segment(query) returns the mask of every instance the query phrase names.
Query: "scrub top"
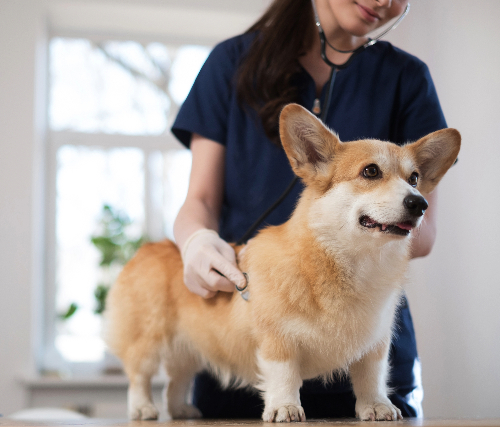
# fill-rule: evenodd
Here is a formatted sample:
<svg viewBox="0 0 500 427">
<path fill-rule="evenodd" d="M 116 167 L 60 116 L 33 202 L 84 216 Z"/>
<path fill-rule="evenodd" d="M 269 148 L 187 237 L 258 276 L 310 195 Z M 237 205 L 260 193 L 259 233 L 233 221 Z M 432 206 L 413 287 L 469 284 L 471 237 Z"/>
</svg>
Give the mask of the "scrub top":
<svg viewBox="0 0 500 427">
<path fill-rule="evenodd" d="M 282 194 L 294 175 L 283 149 L 272 143 L 266 136 L 260 120 L 255 111 L 239 104 L 236 89 L 236 78 L 238 67 L 255 37 L 255 33 L 248 33 L 224 41 L 215 47 L 202 68 L 172 127 L 172 132 L 188 148 L 192 133 L 196 133 L 224 145 L 226 149 L 224 191 L 219 233 L 227 241 L 237 241 L 263 212 Z M 366 138 L 385 140 L 398 144 L 414 141 L 427 134 L 447 127 L 428 68 L 421 60 L 385 42 L 378 42 L 355 56 L 347 67 L 338 71 L 325 124 L 336 132 L 342 142 Z M 406 299 L 396 317 L 395 335 L 391 348 L 391 375 L 389 383 L 401 396 L 400 408 L 412 399 L 419 380 L 415 374 L 418 359 L 412 322 Z M 303 187 L 300 181 L 281 204 L 269 215 L 261 226 L 281 224 L 289 218 Z M 297 102 L 311 111 L 316 97 L 315 81 L 302 69 L 295 79 L 300 92 Z M 300 392 L 313 394 L 350 392 L 350 382 L 345 379 L 325 387 L 318 381 L 306 382 Z M 415 416 L 418 411 L 410 409 L 402 415 Z M 320 97 L 321 106 L 326 95 L 326 86 Z"/>
</svg>

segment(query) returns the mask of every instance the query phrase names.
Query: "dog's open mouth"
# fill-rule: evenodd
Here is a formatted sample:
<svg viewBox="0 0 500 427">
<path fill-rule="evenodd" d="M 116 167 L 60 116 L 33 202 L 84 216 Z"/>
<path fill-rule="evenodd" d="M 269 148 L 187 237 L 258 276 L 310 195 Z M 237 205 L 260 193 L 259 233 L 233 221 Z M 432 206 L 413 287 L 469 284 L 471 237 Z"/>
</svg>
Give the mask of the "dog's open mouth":
<svg viewBox="0 0 500 427">
<path fill-rule="evenodd" d="M 390 234 L 394 234 L 403 236 L 407 236 L 410 232 L 414 226 L 411 221 L 400 222 L 395 224 L 382 224 L 378 223 L 368 216 L 365 215 L 360 218 L 359 222 L 363 227 L 370 228 L 378 228 L 382 232 Z"/>
</svg>

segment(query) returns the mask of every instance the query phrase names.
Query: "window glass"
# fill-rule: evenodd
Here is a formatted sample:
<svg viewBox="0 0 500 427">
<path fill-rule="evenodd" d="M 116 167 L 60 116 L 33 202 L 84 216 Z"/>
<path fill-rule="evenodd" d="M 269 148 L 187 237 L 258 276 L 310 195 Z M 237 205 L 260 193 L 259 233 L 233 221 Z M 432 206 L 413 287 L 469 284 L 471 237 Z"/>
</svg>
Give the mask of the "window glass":
<svg viewBox="0 0 500 427">
<path fill-rule="evenodd" d="M 104 346 L 100 338 L 101 316 L 95 313 L 97 304 L 94 294 L 99 284 L 106 283 L 110 280 L 106 275 L 114 276 L 119 265 L 115 264 L 106 269 L 100 268 L 101 254 L 92 241 L 92 237 L 103 235 L 102 223 L 103 207 L 108 206 L 128 217 L 130 224 L 127 228 L 127 238 L 136 240 L 142 235 L 144 226 L 144 156 L 141 150 L 134 148 L 101 149 L 67 145 L 60 148 L 57 154 L 56 245 L 56 313 L 63 316 L 74 303 L 77 308 L 74 314 L 57 322 L 56 347 L 65 359 L 76 362 L 100 360 L 103 356 Z"/>
<path fill-rule="evenodd" d="M 49 248 L 55 260 L 54 272 L 50 277 L 52 293 L 46 297 L 56 302 L 51 324 L 47 325 L 53 332 L 47 333 L 46 356 L 51 361 L 51 348 L 66 362 L 101 362 L 105 354 L 105 346 L 100 337 L 102 318 L 100 312 L 106 295 L 102 290 L 111 286 L 126 260 L 145 239 L 173 238 L 173 222 L 186 196 L 191 164 L 191 152 L 180 147 L 166 150 L 157 139 L 158 134 L 167 139 L 172 122 L 210 51 L 209 47 L 188 45 L 172 46 L 161 43 L 142 44 L 136 41 L 107 41 L 97 42 L 80 38 L 54 37 L 49 44 L 50 70 L 49 125 L 53 135 L 60 134 L 48 164 L 55 164 L 55 199 L 48 203 L 55 206 L 55 246 Z M 110 140 L 105 134 L 127 135 L 127 147 L 116 147 L 118 139 Z M 78 132 L 78 138 L 67 137 L 69 132 Z M 48 361 L 46 365 L 51 367 L 60 363 Z M 147 138 L 154 136 L 154 143 L 149 143 Z M 112 246 L 120 242 L 119 250 Z"/>
<path fill-rule="evenodd" d="M 204 63 L 208 55 L 209 51 L 206 47 L 200 46 L 183 46 L 178 49 L 171 71 L 171 77 L 169 85 L 169 91 L 174 102 L 180 105 L 187 96 L 192 85 L 200 69 Z"/>
<path fill-rule="evenodd" d="M 49 114 L 50 127 L 54 130 L 70 130 L 83 132 L 121 133 L 131 135 L 157 135 L 166 132 L 178 107 L 185 98 L 209 52 L 209 48 L 202 46 L 184 46 L 173 48 L 160 43 L 152 43 L 144 45 L 134 41 L 110 41 L 98 43 L 83 39 L 53 38 L 50 44 L 50 64 L 51 86 Z"/>
</svg>

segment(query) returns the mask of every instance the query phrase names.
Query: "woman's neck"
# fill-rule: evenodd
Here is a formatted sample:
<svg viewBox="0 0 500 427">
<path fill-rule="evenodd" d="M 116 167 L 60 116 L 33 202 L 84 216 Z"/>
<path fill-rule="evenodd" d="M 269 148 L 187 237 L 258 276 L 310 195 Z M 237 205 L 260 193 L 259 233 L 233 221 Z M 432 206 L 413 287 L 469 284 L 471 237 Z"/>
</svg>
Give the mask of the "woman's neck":
<svg viewBox="0 0 500 427">
<path fill-rule="evenodd" d="M 331 71 L 331 67 L 322 60 L 321 53 L 321 47 L 319 35 L 314 40 L 313 44 L 303 56 L 299 57 L 299 62 L 314 80 L 316 87 L 316 96 L 319 97 L 323 87 L 327 82 L 330 76 Z M 333 50 L 327 46 L 326 51 L 328 57 L 331 62 L 335 64 L 341 65 L 348 61 L 351 55 L 352 54 L 343 54 Z"/>
<path fill-rule="evenodd" d="M 328 1 L 322 0 L 316 0 L 315 3 L 320 23 L 327 41 L 327 53 L 328 57 L 335 55 L 336 51 L 328 46 L 328 43 L 338 50 L 349 51 L 354 50 L 365 43 L 367 40 L 367 36 L 357 36 L 342 27 L 337 18 Z M 319 45 L 319 37 L 316 37 L 317 42 Z M 338 59 L 342 60 L 342 56 Z M 345 57 L 343 62 L 346 61 Z"/>
<path fill-rule="evenodd" d="M 324 10 L 326 6 L 325 2 L 316 2 L 317 5 L 321 26 L 328 42 L 325 47 L 328 59 L 334 64 L 341 65 L 348 61 L 353 53 L 340 53 L 330 47 L 328 43 L 340 50 L 353 50 L 366 43 L 367 37 L 358 37 L 348 33 L 340 27 L 330 10 Z M 312 44 L 305 54 L 299 58 L 299 62 L 311 76 L 315 82 L 316 86 L 316 95 L 319 96 L 323 87 L 329 79 L 331 67 L 323 61 L 322 57 L 320 36 L 315 25 L 314 27 L 315 34 Z"/>
</svg>

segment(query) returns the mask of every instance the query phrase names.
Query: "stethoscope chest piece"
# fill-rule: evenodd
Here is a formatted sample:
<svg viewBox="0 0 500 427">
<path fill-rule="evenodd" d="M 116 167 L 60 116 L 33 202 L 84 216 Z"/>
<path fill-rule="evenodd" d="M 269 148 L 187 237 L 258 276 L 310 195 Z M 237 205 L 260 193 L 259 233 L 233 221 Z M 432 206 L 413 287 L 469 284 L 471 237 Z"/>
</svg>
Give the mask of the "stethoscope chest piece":
<svg viewBox="0 0 500 427">
<path fill-rule="evenodd" d="M 236 289 L 239 293 L 242 298 L 246 301 L 250 300 L 249 299 L 249 294 L 248 285 L 249 281 L 248 274 L 245 272 L 243 272 L 243 274 L 246 280 L 246 282 L 245 286 L 241 288 L 236 285 L 235 286 Z"/>
</svg>

